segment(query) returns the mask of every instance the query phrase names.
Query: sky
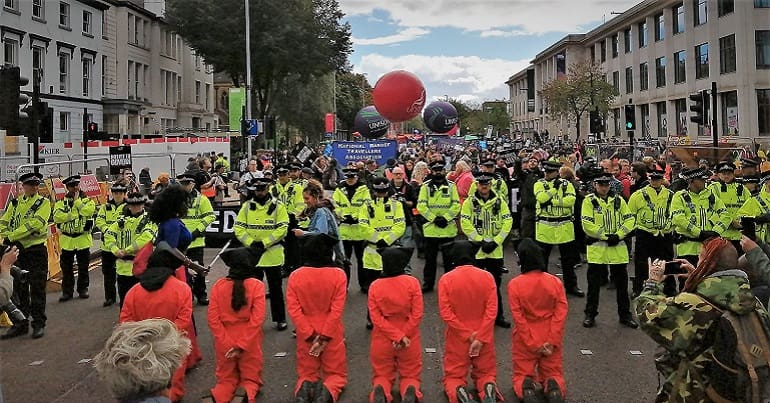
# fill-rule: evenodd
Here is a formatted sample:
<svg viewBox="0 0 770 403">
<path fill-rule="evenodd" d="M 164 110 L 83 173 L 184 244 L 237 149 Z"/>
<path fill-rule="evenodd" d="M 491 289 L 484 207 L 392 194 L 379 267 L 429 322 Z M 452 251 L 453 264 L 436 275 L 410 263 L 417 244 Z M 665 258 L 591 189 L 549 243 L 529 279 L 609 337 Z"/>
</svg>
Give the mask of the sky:
<svg viewBox="0 0 770 403">
<path fill-rule="evenodd" d="M 626 11 L 642 0 L 376 0 L 339 0 L 340 6 L 351 26 L 354 51 L 350 58 L 355 72 L 365 74 L 372 87 L 382 75 L 390 71 L 402 69 L 416 74 L 424 84 L 429 102 L 447 97 L 471 103 L 507 99 L 509 95 L 505 81 L 511 76 L 527 67 L 535 55 L 570 33 L 585 33 L 613 17 L 612 12 Z"/>
</svg>

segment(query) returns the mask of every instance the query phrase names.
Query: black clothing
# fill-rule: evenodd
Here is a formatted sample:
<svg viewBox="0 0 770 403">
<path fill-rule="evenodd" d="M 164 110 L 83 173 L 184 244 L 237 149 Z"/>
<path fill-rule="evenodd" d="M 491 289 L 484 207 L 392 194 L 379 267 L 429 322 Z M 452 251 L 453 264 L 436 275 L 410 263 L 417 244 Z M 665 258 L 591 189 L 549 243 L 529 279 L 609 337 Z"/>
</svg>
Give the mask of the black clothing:
<svg viewBox="0 0 770 403">
<path fill-rule="evenodd" d="M 101 251 L 101 268 L 103 275 L 104 282 L 103 283 L 105 301 L 116 301 L 116 280 L 117 282 L 116 265 L 117 257 L 108 251 Z"/>
<path fill-rule="evenodd" d="M 632 285 L 632 291 L 635 296 L 642 292 L 644 281 L 648 279 L 648 258 L 653 260 L 658 259 L 669 261 L 673 258 L 673 243 L 670 237 L 662 236 L 654 236 L 650 233 L 637 228 L 636 233 L 634 260 L 634 277 Z"/>
<path fill-rule="evenodd" d="M 200 275 L 193 276 L 186 270 L 188 283 L 191 286 L 193 295 L 199 300 L 205 300 L 207 296 L 205 277 Z M 196 262 L 201 265 L 205 266 L 203 262 L 204 248 L 202 247 L 196 247 L 194 248 L 188 248 L 186 252 L 187 257 L 192 261 Z"/>
<path fill-rule="evenodd" d="M 285 302 L 282 287 L 282 282 L 283 278 L 282 273 L 282 266 L 272 266 L 264 267 L 256 266 L 256 278 L 262 281 L 266 276 L 267 280 L 268 291 L 270 295 L 270 301 L 271 317 L 274 323 L 286 322 L 286 315 Z"/>
<path fill-rule="evenodd" d="M 31 324 L 33 329 L 41 328 L 45 327 L 47 318 L 45 314 L 46 298 L 46 283 L 48 275 L 48 255 L 45 245 L 38 245 L 25 248 L 19 249 L 19 255 L 16 264 L 19 268 L 29 271 L 26 283 L 22 283 L 18 279 L 14 278 L 14 299 L 17 303 L 18 308 L 29 318 L 31 315 Z"/>
<path fill-rule="evenodd" d="M 363 255 L 365 247 L 365 241 L 342 240 L 345 256 L 351 261 L 354 252 L 356 258 L 358 283 L 361 288 L 365 288 L 366 284 L 366 274 L 363 265 Z M 346 266 L 344 270 L 346 273 L 348 285 L 350 281 L 350 268 Z"/>
<path fill-rule="evenodd" d="M 413 186 L 409 183 L 407 181 L 403 181 L 401 187 L 397 187 L 392 180 L 390 185 L 393 187 L 395 194 L 403 196 L 404 200 L 412 202 L 412 207 L 407 207 L 403 202 L 402 205 L 404 210 L 405 222 L 407 227 L 411 226 L 413 219 L 412 209 L 416 207 L 417 203 L 418 196 L 417 192 Z"/>
<path fill-rule="evenodd" d="M 607 278 L 607 268 L 609 266 L 610 276 L 615 286 L 617 309 L 618 316 L 620 320 L 632 318 L 630 311 L 630 300 L 628 294 L 628 280 L 626 268 L 626 264 L 605 265 L 603 264 L 593 264 L 589 263 L 586 275 L 588 283 L 588 288 L 586 304 L 584 313 L 588 317 L 595 318 L 598 314 L 599 296 L 602 281 Z"/>
<path fill-rule="evenodd" d="M 476 265 L 478 267 L 492 274 L 495 281 L 497 294 L 498 306 L 496 320 L 504 319 L 503 306 L 503 302 L 500 289 L 502 281 L 502 271 L 504 264 L 504 259 L 493 259 L 489 258 L 487 259 L 478 259 Z"/>
<path fill-rule="evenodd" d="M 435 286 L 437 266 L 437 258 L 440 245 L 453 241 L 455 237 L 446 238 L 424 237 L 424 253 L 425 259 L 423 279 L 423 288 L 432 290 Z M 454 267 L 450 266 L 451 258 L 442 248 L 442 254 L 444 270 L 444 273 L 448 272 Z"/>
<path fill-rule="evenodd" d="M 87 293 L 90 281 L 88 272 L 90 256 L 90 248 L 75 250 L 61 250 L 60 260 L 62 272 L 62 291 L 63 295 L 72 296 L 74 292 L 75 285 L 74 270 L 74 259 L 77 258 L 78 269 L 77 284 L 77 292 L 80 294 Z"/>
<path fill-rule="evenodd" d="M 567 291 L 577 288 L 577 278 L 575 272 L 575 267 L 580 261 L 579 254 L 575 240 L 567 243 L 556 245 L 559 247 L 561 266 L 564 285 Z M 543 257 L 545 262 L 549 262 L 549 257 L 554 245 L 537 242 L 543 251 Z M 547 272 L 547 268 L 543 270 Z"/>
</svg>

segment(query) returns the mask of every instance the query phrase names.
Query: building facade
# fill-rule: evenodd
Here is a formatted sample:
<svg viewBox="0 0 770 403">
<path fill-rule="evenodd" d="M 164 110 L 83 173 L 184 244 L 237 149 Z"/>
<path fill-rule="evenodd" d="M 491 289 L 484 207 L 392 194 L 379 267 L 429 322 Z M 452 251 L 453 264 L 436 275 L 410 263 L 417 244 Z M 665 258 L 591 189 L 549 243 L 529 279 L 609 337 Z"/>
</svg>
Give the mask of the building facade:
<svg viewBox="0 0 770 403">
<path fill-rule="evenodd" d="M 580 37 L 571 35 L 540 54 L 533 61 L 535 92 L 523 94 L 522 88 L 529 88 L 526 70 L 513 75 L 508 81 L 512 105 L 512 128 L 565 133 L 575 138 L 574 124 L 551 120 L 539 94 L 542 84 L 558 77 L 560 55 L 564 56 L 567 66 L 580 61 L 592 61 L 606 72 L 608 82 L 613 84 L 618 94 L 605 120 L 605 133 L 608 137 L 627 138 L 623 109 L 625 105 L 634 105 L 636 120 L 635 137 L 687 137 L 693 140 L 697 137 L 711 138 L 711 117 L 717 116 L 717 134 L 745 138 L 770 137 L 770 0 L 646 0 Z M 690 95 L 707 89 L 711 101 L 712 82 L 716 84 L 716 105 L 708 101 L 706 125 L 701 126 L 690 121 Z M 588 120 L 585 115 L 581 133 L 588 133 Z M 535 103 L 534 112 L 521 106 L 526 102 Z"/>
</svg>

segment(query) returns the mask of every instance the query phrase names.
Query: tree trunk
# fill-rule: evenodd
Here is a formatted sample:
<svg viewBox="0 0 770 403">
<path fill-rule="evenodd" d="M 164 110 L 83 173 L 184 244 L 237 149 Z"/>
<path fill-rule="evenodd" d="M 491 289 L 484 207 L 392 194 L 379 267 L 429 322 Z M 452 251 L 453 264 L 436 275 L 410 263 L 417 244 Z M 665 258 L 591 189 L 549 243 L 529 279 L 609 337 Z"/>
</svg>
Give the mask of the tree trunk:
<svg viewBox="0 0 770 403">
<path fill-rule="evenodd" d="M 580 137 L 580 130 L 581 126 L 580 124 L 581 120 L 580 115 L 577 115 L 576 120 L 576 142 L 579 141 Z"/>
</svg>

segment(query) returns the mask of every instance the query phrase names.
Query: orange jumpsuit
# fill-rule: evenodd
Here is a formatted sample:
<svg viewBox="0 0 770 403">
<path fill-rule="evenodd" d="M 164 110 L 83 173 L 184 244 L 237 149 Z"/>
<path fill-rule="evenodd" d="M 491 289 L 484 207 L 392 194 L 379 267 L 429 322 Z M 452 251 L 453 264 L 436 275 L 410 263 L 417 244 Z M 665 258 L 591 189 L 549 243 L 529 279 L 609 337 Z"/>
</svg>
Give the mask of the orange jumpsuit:
<svg viewBox="0 0 770 403">
<path fill-rule="evenodd" d="M 347 278 L 344 271 L 336 267 L 301 267 L 290 274 L 286 294 L 287 311 L 296 329 L 297 351 L 297 381 L 295 389 L 295 396 L 304 381 L 316 382 L 322 379 L 324 385 L 336 402 L 347 381 L 346 351 L 344 341 L 344 329 L 342 318 L 347 290 Z M 317 358 L 308 354 L 315 334 L 330 338 L 328 344 Z"/>
<path fill-rule="evenodd" d="M 446 325 L 445 336 L 444 371 L 443 384 L 450 403 L 458 403 L 456 391 L 459 386 L 465 386 L 469 370 L 478 390 L 482 390 L 486 383 L 496 383 L 496 363 L 494 339 L 494 324 L 497 313 L 497 294 L 495 280 L 490 273 L 470 265 L 462 265 L 443 275 L 439 282 L 439 313 Z M 469 357 L 470 337 L 476 331 L 476 338 L 484 344 L 478 357 Z"/>
<path fill-rule="evenodd" d="M 191 342 L 191 351 L 186 360 L 186 368 L 189 369 L 193 368 L 199 362 L 202 360 L 202 354 L 197 341 L 197 331 L 194 318 L 191 311 L 191 316 L 188 328 L 183 330 L 187 331 L 187 336 Z M 176 269 L 174 276 L 181 281 L 187 284 L 187 279 L 186 275 L 187 269 L 185 266 L 181 266 Z"/>
<path fill-rule="evenodd" d="M 210 304 L 208 308 L 208 321 L 214 341 L 216 360 L 215 374 L 217 379 L 217 384 L 211 391 L 214 400 L 218 402 L 229 402 L 233 398 L 235 390 L 240 386 L 244 387 L 249 402 L 254 402 L 262 383 L 263 354 L 262 347 L 263 333 L 262 326 L 265 316 L 265 286 L 261 281 L 252 278 L 243 280 L 247 303 L 236 312 L 231 308 L 232 292 L 234 283 L 232 279 L 220 278 L 210 290 Z M 229 359 L 224 356 L 232 348 L 239 348 L 243 350 L 238 357 Z"/>
<path fill-rule="evenodd" d="M 567 299 L 562 282 L 555 276 L 539 271 L 531 271 L 520 275 L 511 280 L 508 285 L 508 298 L 515 326 L 512 335 L 512 344 L 513 372 L 512 383 L 517 397 L 523 397 L 522 385 L 525 377 L 529 377 L 545 386 L 545 380 L 552 378 L 557 382 L 563 395 L 565 391 L 562 353 L 564 328 L 568 310 Z M 541 356 L 536 352 L 546 341 L 554 347 L 554 352 L 548 357 Z"/>
<path fill-rule="evenodd" d="M 192 314 L 192 293 L 189 285 L 170 275 L 159 290 L 148 291 L 139 284 L 132 287 L 126 295 L 121 311 L 119 323 L 132 322 L 155 318 L 163 318 L 173 321 L 180 331 L 187 332 L 192 326 L 191 322 Z M 184 381 L 186 366 L 184 362 L 173 374 L 169 397 L 171 401 L 181 400 L 184 396 L 185 388 Z"/>
<path fill-rule="evenodd" d="M 423 300 L 420 282 L 408 274 L 374 280 L 368 291 L 368 306 L 374 328 L 371 334 L 370 360 L 373 372 L 372 382 L 374 387 L 382 386 L 388 401 L 392 400 L 391 390 L 398 372 L 400 379 L 400 392 L 403 397 L 408 386 L 414 386 L 418 400 L 422 399 L 420 384 L 422 365 L 420 331 L 419 327 L 423 314 Z M 408 337 L 411 343 L 409 347 L 397 350 L 393 347 L 393 343 L 402 340 L 404 336 Z"/>
</svg>

